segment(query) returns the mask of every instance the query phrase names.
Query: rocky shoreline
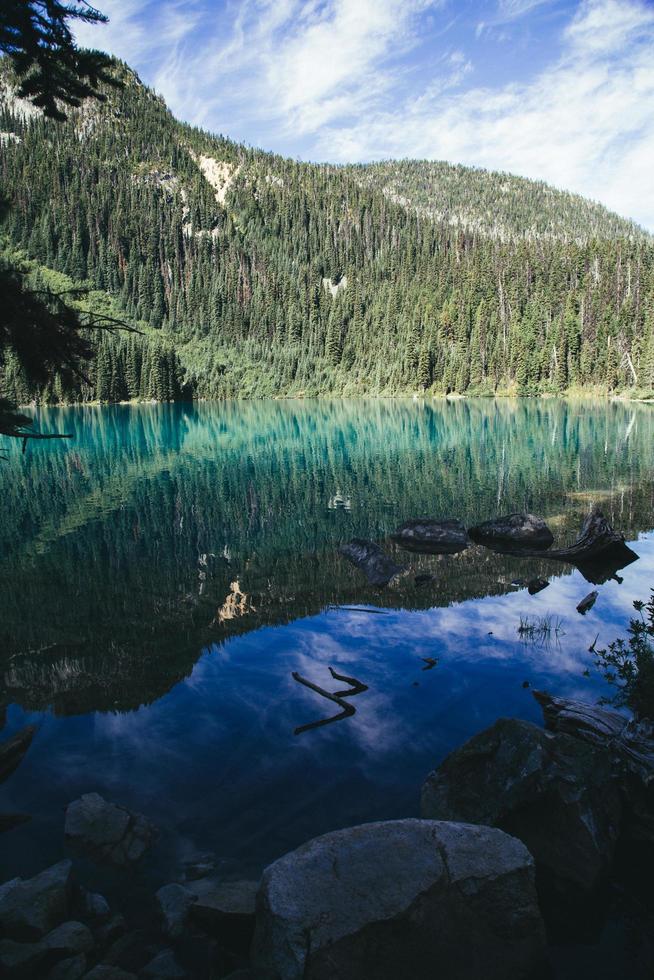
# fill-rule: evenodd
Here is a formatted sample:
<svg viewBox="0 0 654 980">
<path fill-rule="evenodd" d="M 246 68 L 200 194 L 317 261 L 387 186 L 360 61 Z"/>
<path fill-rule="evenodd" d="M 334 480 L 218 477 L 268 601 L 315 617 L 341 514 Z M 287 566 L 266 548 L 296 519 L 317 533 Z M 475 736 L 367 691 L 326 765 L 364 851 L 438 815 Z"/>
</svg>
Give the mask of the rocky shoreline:
<svg viewBox="0 0 654 980">
<path fill-rule="evenodd" d="M 550 976 L 550 946 L 563 921 L 575 922 L 579 908 L 595 908 L 624 846 L 654 846 L 654 727 L 605 709 L 535 691 L 546 725 L 502 718 L 455 750 L 424 780 L 419 816 L 348 827 L 311 840 L 266 867 L 260 881 L 229 881 L 217 874 L 211 856 L 181 868 L 178 877 L 147 897 L 142 922 L 131 921 L 78 881 L 71 860 L 63 860 L 30 879 L 15 878 L 0 885 L 0 975 L 11 980 L 214 980 L 396 980 L 399 976 L 429 980 L 437 973 L 445 980 L 534 980 Z M 397 530 L 394 539 L 410 552 L 457 553 L 472 539 L 502 553 L 536 553 L 578 565 L 591 581 L 601 581 L 637 557 L 597 510 L 589 514 L 576 543 L 569 548 L 549 550 L 555 539 L 543 520 L 517 513 L 467 530 L 457 521 L 408 521 Z M 68 854 L 129 872 L 157 840 L 157 830 L 147 818 L 92 792 L 68 804 L 63 827 Z M 372 542 L 354 538 L 340 550 L 378 588 L 407 572 Z M 0 746 L 0 780 L 9 777 L 28 751 L 35 731 L 29 726 Z M 367 690 L 365 685 L 332 669 L 332 677 L 351 686 L 332 695 L 296 674 L 297 679 L 353 714 L 347 698 Z M 641 950 L 643 959 L 654 967 L 654 929 Z M 10 813 L 0 817 L 0 829 L 8 829 L 29 817 Z M 594 591 L 580 605 L 583 614 L 598 597 Z M 547 586 L 547 579 L 529 583 L 532 594 Z M 302 726 L 298 731 L 335 720 L 329 719 Z"/>
<path fill-rule="evenodd" d="M 454 980 L 517 980 L 549 976 L 548 941 L 562 914 L 575 915 L 575 904 L 594 903 L 624 841 L 654 844 L 654 729 L 616 712 L 536 692 L 547 726 L 503 718 L 450 754 L 422 785 L 421 817 L 366 824 L 325 834 L 290 852 L 265 869 L 260 882 L 221 880 L 209 858 L 184 868 L 179 880 L 162 886 L 152 898 L 151 925 L 135 928 L 100 895 L 89 892 L 76 881 L 72 861 L 64 860 L 28 880 L 17 878 L 0 885 L 0 974 L 10 980 L 181 980 L 194 977 L 239 980 L 294 980 L 431 978 L 438 963 L 438 976 Z M 156 830 L 147 819 L 91 792 L 67 806 L 64 830 L 70 851 L 122 869 L 134 866 L 156 839 Z M 642 953 L 654 965 L 654 939 Z"/>
</svg>

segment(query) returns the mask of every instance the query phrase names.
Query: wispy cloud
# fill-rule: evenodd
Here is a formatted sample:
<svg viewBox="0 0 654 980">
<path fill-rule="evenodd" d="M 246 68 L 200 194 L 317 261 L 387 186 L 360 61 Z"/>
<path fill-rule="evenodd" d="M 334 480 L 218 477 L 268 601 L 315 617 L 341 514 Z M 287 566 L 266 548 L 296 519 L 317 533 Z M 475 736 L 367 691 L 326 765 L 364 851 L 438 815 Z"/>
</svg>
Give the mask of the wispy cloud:
<svg viewBox="0 0 654 980">
<path fill-rule="evenodd" d="M 352 126 L 333 127 L 316 134 L 318 156 L 328 155 L 339 160 L 410 156 L 443 159 L 508 171 L 541 179 L 603 201 L 609 206 L 654 228 L 654 114 L 650 111 L 654 98 L 654 8 L 629 0 L 592 0 L 582 5 L 561 39 L 561 50 L 557 59 L 528 82 L 470 88 L 465 91 L 425 93 L 419 100 L 406 101 L 401 108 L 376 114 Z"/>
<path fill-rule="evenodd" d="M 304 159 L 324 159 L 339 162 L 410 156 L 446 160 L 514 172 L 586 194 L 654 229 L 654 37 L 654 8 L 648 0 L 584 0 L 571 6 L 562 0 L 501 0 L 486 7 L 490 21 L 509 25 L 556 13 L 547 25 L 549 45 L 532 71 L 527 55 L 511 75 L 484 70 L 498 41 L 485 35 L 475 40 L 475 5 L 452 6 L 452 0 L 247 0 L 219 5 L 204 1 L 107 0 L 102 6 L 112 20 L 107 28 L 83 28 L 80 41 L 111 50 L 128 61 L 163 95 L 176 115 L 219 132 Z"/>
<path fill-rule="evenodd" d="M 499 0 L 498 5 L 498 14 L 501 19 L 508 20 L 512 20 L 523 16 L 535 8 L 552 2 L 552 0 Z"/>
</svg>

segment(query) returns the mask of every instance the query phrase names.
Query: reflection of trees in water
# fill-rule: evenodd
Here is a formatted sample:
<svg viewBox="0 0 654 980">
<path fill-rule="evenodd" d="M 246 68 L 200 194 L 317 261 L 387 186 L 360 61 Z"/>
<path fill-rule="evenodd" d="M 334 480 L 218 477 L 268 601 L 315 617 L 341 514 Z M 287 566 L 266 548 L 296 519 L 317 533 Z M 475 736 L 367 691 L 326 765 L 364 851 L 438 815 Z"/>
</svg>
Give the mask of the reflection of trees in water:
<svg viewBox="0 0 654 980">
<path fill-rule="evenodd" d="M 417 590 L 411 576 L 384 594 L 367 587 L 361 575 L 336 554 L 337 543 L 354 535 L 382 539 L 401 521 L 415 516 L 458 517 L 468 524 L 511 510 L 526 508 L 549 518 L 558 543 L 573 541 L 590 501 L 601 502 L 610 520 L 630 538 L 652 524 L 651 448 L 654 425 L 648 406 L 550 402 L 326 402 L 282 402 L 69 410 L 67 417 L 78 433 L 74 446 L 31 450 L 24 458 L 15 453 L 0 473 L 6 518 L 0 530 L 4 647 L 14 656 L 4 677 L 9 696 L 34 705 L 53 701 L 64 711 L 133 706 L 160 695 L 190 670 L 203 643 L 268 623 L 285 622 L 330 604 L 364 602 L 417 609 L 507 590 L 516 573 L 515 561 L 474 547 L 456 556 L 402 556 L 412 569 L 436 575 L 428 588 Z M 209 628 L 219 608 L 229 604 L 234 580 L 249 600 L 240 614 Z M 561 574 L 547 563 L 535 558 L 519 565 L 520 576 Z M 350 499 L 351 509 L 329 507 L 337 493 Z"/>
</svg>

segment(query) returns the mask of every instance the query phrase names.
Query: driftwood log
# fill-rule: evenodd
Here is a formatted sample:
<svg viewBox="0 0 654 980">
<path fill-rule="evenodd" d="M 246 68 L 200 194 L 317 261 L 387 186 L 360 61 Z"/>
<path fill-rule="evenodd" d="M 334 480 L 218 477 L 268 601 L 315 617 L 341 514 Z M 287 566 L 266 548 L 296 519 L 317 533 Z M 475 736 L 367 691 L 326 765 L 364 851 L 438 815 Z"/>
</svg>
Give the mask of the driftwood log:
<svg viewBox="0 0 654 980">
<path fill-rule="evenodd" d="M 555 549 L 548 551 L 546 557 L 578 563 L 583 562 L 591 562 L 600 558 L 605 559 L 610 555 L 614 555 L 619 558 L 628 557 L 626 564 L 637 559 L 637 555 L 627 546 L 623 535 L 615 531 L 600 509 L 594 508 L 585 520 L 578 538 L 569 548 Z"/>
<path fill-rule="evenodd" d="M 595 590 L 594 590 L 581 600 L 576 609 L 581 615 L 585 615 L 590 609 L 592 609 L 598 597 L 599 593 Z"/>
<path fill-rule="evenodd" d="M 600 509 L 596 508 L 585 518 L 579 537 L 573 544 L 566 548 L 550 549 L 545 551 L 534 548 L 516 548 L 510 552 L 517 557 L 534 557 L 568 562 L 576 566 L 588 581 L 594 584 L 600 584 L 615 576 L 616 572 L 637 560 L 639 556 L 627 546 L 623 535 L 615 531 Z"/>
</svg>

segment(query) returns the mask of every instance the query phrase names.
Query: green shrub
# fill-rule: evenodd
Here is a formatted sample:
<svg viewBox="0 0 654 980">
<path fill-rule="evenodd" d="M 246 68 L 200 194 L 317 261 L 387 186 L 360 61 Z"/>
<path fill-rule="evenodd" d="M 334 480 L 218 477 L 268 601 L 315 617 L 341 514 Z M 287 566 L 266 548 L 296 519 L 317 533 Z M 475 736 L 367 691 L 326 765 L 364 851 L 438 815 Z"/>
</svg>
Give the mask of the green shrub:
<svg viewBox="0 0 654 980">
<path fill-rule="evenodd" d="M 633 605 L 639 616 L 631 619 L 627 632 L 629 637 L 615 640 L 605 649 L 596 651 L 597 663 L 607 680 L 618 687 L 618 692 L 612 700 L 619 705 L 627 705 L 638 718 L 654 719 L 654 647 L 651 642 L 654 635 L 654 588 L 648 602 L 634 601 Z"/>
</svg>

